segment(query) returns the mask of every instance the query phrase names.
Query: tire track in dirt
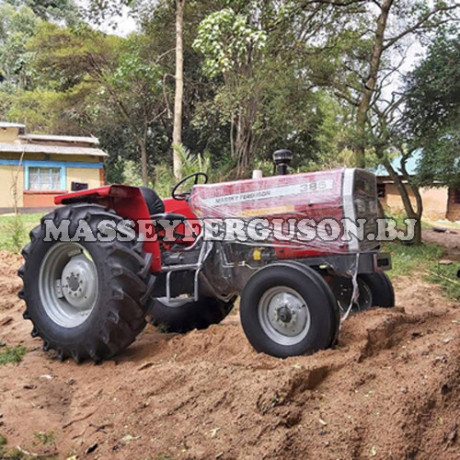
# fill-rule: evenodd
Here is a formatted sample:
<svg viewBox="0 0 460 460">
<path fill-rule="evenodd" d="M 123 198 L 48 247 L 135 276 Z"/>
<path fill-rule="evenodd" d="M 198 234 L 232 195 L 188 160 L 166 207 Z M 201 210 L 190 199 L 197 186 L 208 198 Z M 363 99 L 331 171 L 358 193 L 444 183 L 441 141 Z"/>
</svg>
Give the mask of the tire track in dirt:
<svg viewBox="0 0 460 460">
<path fill-rule="evenodd" d="M 114 360 L 97 365 L 54 361 L 41 350 L 40 341 L 30 337 L 31 323 L 22 319 L 23 304 L 14 293 L 20 287 L 14 273 L 21 262 L 19 256 L 0 252 L 0 319 L 11 318 L 0 330 L 1 338 L 10 345 L 22 344 L 29 350 L 20 366 L 8 365 L 0 367 L 0 411 L 3 415 L 0 432 L 6 436 L 10 447 L 18 445 L 33 453 L 46 453 L 56 449 L 60 458 L 75 453 L 81 458 L 157 458 L 162 455 L 172 458 L 335 458 L 460 458 L 455 426 L 460 418 L 458 405 L 460 382 L 460 310 L 458 305 L 441 297 L 438 287 L 413 278 L 396 280 L 397 307 L 390 310 L 377 309 L 351 316 L 343 325 L 338 347 L 312 355 L 281 360 L 254 352 L 243 335 L 237 315 L 230 315 L 224 323 L 202 331 L 193 331 L 186 335 L 159 334 L 149 326 L 128 350 Z M 43 446 L 34 441 L 34 432 L 54 432 L 55 446 Z"/>
</svg>

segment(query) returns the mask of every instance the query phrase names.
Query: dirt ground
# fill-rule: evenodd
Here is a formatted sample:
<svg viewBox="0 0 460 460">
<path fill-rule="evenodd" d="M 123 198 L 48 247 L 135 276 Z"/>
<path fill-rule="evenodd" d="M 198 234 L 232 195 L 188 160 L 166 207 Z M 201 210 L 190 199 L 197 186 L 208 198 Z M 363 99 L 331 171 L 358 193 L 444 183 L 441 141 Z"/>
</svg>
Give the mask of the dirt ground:
<svg viewBox="0 0 460 460">
<path fill-rule="evenodd" d="M 32 454 L 61 458 L 144 459 L 228 459 L 232 458 L 333 459 L 371 458 L 381 459 L 460 459 L 460 305 L 441 297 L 438 287 L 415 278 L 400 278 L 395 281 L 397 307 L 389 310 L 377 309 L 353 315 L 343 324 L 338 347 L 309 356 L 280 360 L 254 352 L 244 337 L 236 314 L 230 315 L 223 324 L 182 336 L 159 334 L 149 325 L 135 343 L 117 359 L 97 365 L 88 362 L 78 366 L 72 361 L 58 362 L 42 351 L 40 340 L 30 337 L 31 323 L 22 319 L 23 302 L 16 297 L 21 281 L 14 276 L 22 260 L 19 256 L 0 251 L 0 338 L 10 346 L 23 344 L 28 352 L 20 365 L 10 364 L 0 367 L 0 433 L 8 439 L 8 448 L 20 448 Z M 38 432 L 47 433 L 41 441 L 36 437 Z"/>
</svg>

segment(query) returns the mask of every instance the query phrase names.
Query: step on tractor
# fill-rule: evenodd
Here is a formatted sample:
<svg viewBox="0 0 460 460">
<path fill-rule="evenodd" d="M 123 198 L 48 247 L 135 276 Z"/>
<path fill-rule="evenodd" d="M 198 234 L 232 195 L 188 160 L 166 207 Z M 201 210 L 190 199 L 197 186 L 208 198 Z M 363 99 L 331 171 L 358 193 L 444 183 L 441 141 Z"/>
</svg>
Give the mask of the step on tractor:
<svg viewBox="0 0 460 460">
<path fill-rule="evenodd" d="M 274 153 L 276 175 L 207 185 L 207 175 L 200 172 L 185 177 L 173 187 L 171 197 L 163 200 L 151 188 L 111 185 L 64 194 L 55 198 L 56 207 L 30 234 L 30 241 L 22 252 L 25 262 L 18 272 L 24 284 L 18 296 L 25 301 L 24 318 L 33 322 L 32 336 L 42 338 L 44 351 L 52 349 L 61 360 L 72 357 L 77 363 L 87 358 L 98 362 L 118 354 L 133 342 L 149 320 L 162 331 L 182 333 L 220 323 L 231 311 L 240 296 L 239 311 L 244 333 L 255 350 L 280 358 L 311 353 L 333 346 L 337 342 L 341 319 L 351 311 L 377 306 L 386 308 L 394 306 L 394 291 L 384 270 L 391 269 L 391 256 L 379 252 L 379 244 L 375 237 L 377 224 L 377 196 L 375 176 L 368 171 L 348 168 L 308 173 L 287 174 L 292 154 L 285 149 Z"/>
</svg>

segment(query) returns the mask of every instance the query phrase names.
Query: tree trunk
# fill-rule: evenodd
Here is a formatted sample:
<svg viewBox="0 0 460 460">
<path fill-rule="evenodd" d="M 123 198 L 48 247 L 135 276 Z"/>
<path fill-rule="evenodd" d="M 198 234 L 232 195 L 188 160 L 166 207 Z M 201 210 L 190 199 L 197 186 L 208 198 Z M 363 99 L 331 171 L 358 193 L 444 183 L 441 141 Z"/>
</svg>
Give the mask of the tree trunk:
<svg viewBox="0 0 460 460">
<path fill-rule="evenodd" d="M 416 219 L 416 221 L 414 231 L 414 238 L 412 242 L 414 245 L 418 245 L 422 244 L 422 223 L 421 219 Z"/>
<path fill-rule="evenodd" d="M 252 130 L 251 125 L 247 125 L 243 122 L 238 124 L 238 131 L 236 143 L 235 148 L 237 160 L 237 169 L 236 167 L 237 178 L 241 178 L 245 176 L 252 165 L 254 154 L 254 142 Z"/>
<path fill-rule="evenodd" d="M 387 159 L 384 164 L 390 176 L 397 187 L 401 197 L 407 217 L 415 220 L 414 236 L 410 243 L 413 244 L 418 245 L 422 243 L 421 220 L 423 210 L 422 199 L 418 187 L 412 185 L 408 183 L 404 184 L 403 180 L 409 181 L 409 178 L 405 173 L 402 178 L 393 168 Z M 416 200 L 416 207 L 415 210 L 410 199 L 408 188 L 409 186 L 414 193 Z"/>
<path fill-rule="evenodd" d="M 259 103 L 255 97 L 252 97 L 243 102 L 245 104 L 238 108 L 238 115 L 236 127 L 236 138 L 234 147 L 237 160 L 237 167 L 236 169 L 237 177 L 241 178 L 247 175 L 253 165 L 253 161 L 257 150 L 261 135 L 254 127 L 257 117 Z"/>
<path fill-rule="evenodd" d="M 176 0 L 176 62 L 175 85 L 174 123 L 173 130 L 173 171 L 176 179 L 181 179 L 181 160 L 175 149 L 175 146 L 182 143 L 182 120 L 183 98 L 183 88 L 184 84 L 183 75 L 183 21 L 185 0 Z"/>
<path fill-rule="evenodd" d="M 380 6 L 381 12 L 377 20 L 377 28 L 375 34 L 369 65 L 369 73 L 362 92 L 360 99 L 357 113 L 356 126 L 359 144 L 355 147 L 355 158 L 356 166 L 360 168 L 365 168 L 366 128 L 366 123 L 373 93 L 376 87 L 381 60 L 382 53 L 384 48 L 384 36 L 390 9 L 394 0 L 383 0 Z"/>
<path fill-rule="evenodd" d="M 144 186 L 148 186 L 148 175 L 147 160 L 146 145 L 146 141 L 144 140 L 139 140 L 139 144 L 141 152 L 141 161 L 142 181 Z"/>
</svg>

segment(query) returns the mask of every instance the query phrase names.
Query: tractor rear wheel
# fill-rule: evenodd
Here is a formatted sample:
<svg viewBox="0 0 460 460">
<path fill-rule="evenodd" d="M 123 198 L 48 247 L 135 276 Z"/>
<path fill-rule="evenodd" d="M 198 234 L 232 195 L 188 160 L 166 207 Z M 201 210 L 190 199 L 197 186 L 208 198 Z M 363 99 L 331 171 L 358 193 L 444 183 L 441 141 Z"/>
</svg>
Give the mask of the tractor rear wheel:
<svg viewBox="0 0 460 460">
<path fill-rule="evenodd" d="M 257 351 L 281 358 L 297 355 L 309 354 L 321 349 L 327 348 L 333 345 L 336 339 L 340 322 L 338 307 L 329 287 L 320 275 L 310 268 L 294 263 L 276 263 L 261 269 L 252 276 L 242 292 L 240 308 L 241 321 L 245 334 L 252 345 Z"/>
<path fill-rule="evenodd" d="M 110 222 L 117 225 L 123 221 L 121 217 L 97 205 L 80 204 L 61 208 L 44 217 L 39 225 L 30 233 L 31 241 L 22 251 L 25 261 L 18 273 L 25 285 L 18 295 L 27 302 L 23 317 L 32 321 L 33 325 L 32 335 L 42 337 L 44 350 L 54 349 L 61 360 L 71 356 L 77 363 L 89 357 L 97 362 L 115 355 L 128 346 L 145 327 L 145 304 L 153 282 L 149 272 L 152 256 L 143 252 L 141 243 L 136 242 L 134 238 L 115 238 L 109 242 L 98 241 L 94 238 L 75 238 L 85 221 L 85 229 L 90 228 L 92 235 L 97 235 L 98 229 Z M 56 228 L 68 222 L 69 238 L 45 241 L 47 221 L 51 221 Z"/>
<path fill-rule="evenodd" d="M 376 273 L 358 275 L 357 279 L 359 294 L 357 303 L 353 304 L 352 311 L 363 311 L 373 307 L 377 307 L 390 308 L 395 306 L 395 297 L 393 288 L 391 282 L 388 277 L 384 272 L 374 272 Z M 348 310 L 353 292 L 353 286 L 351 278 L 341 277 L 333 277 L 330 281 L 331 288 L 338 303 L 342 314 Z"/>
<path fill-rule="evenodd" d="M 230 312 L 234 305 L 235 297 L 227 302 L 214 298 L 207 297 L 202 298 L 197 301 L 190 301 L 186 298 L 173 299 L 169 302 L 164 298 L 159 298 L 151 299 L 148 309 L 148 313 L 152 319 L 152 324 L 162 329 L 166 332 L 170 332 L 185 333 L 194 329 L 205 329 L 211 325 L 220 323 Z"/>
</svg>

